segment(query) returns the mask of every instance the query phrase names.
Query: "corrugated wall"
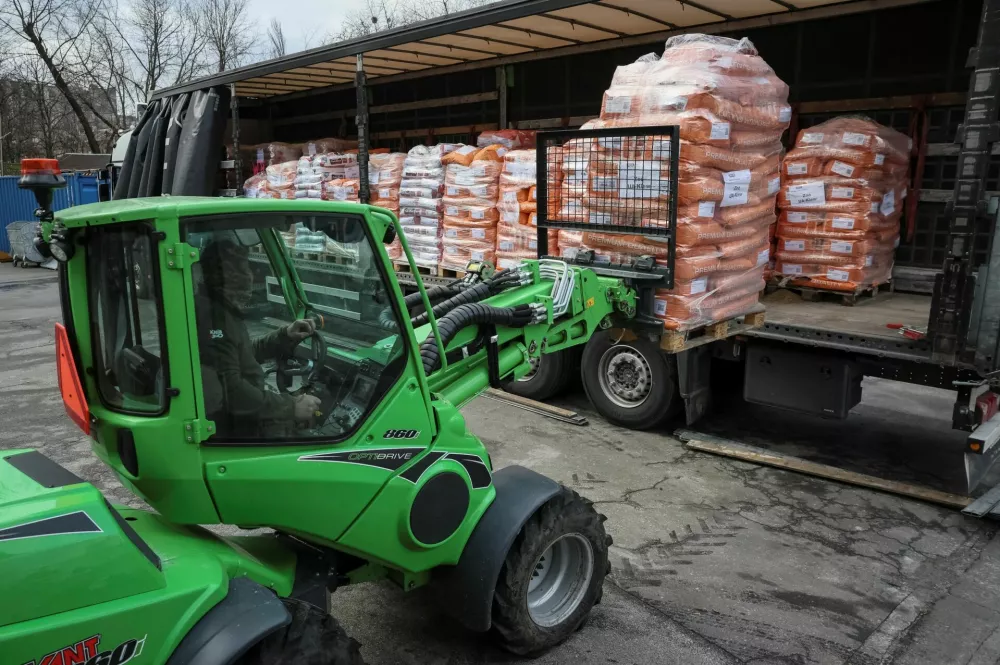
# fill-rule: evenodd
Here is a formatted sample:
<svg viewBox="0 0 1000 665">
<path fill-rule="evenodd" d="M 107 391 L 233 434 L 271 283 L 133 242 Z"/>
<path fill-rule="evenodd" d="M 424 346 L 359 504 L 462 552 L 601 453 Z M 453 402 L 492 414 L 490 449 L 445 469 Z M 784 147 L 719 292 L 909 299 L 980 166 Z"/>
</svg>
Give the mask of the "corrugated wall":
<svg viewBox="0 0 1000 665">
<path fill-rule="evenodd" d="M 37 206 L 34 196 L 30 191 L 18 189 L 19 176 L 1 176 L 0 181 L 0 252 L 10 253 L 9 239 L 6 230 L 8 224 L 15 221 L 35 221 L 34 212 Z M 56 190 L 53 203 L 53 210 L 59 210 L 81 204 L 99 202 L 99 181 L 97 175 L 79 174 L 66 174 L 67 188 Z"/>
</svg>

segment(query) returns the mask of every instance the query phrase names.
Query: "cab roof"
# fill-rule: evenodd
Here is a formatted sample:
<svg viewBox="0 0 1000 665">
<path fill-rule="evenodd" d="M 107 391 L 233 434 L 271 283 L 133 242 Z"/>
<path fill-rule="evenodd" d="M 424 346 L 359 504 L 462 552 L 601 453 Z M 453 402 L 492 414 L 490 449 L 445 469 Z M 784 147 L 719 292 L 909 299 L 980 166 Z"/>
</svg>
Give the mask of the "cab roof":
<svg viewBox="0 0 1000 665">
<path fill-rule="evenodd" d="M 369 210 L 387 216 L 390 212 L 374 206 L 350 202 L 326 201 L 315 199 L 263 199 L 200 197 L 183 197 L 157 197 L 129 199 L 81 205 L 65 209 L 55 213 L 55 219 L 70 228 L 160 219 L 231 213 L 269 212 L 288 213 L 300 212 L 313 213 L 339 213 L 362 214 Z"/>
</svg>

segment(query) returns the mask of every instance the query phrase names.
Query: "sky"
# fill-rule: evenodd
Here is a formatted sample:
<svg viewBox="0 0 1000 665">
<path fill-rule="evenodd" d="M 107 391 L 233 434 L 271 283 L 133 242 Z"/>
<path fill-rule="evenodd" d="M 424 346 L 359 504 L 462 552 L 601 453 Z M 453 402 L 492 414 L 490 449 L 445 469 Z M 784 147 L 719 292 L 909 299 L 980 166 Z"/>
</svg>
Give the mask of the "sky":
<svg viewBox="0 0 1000 665">
<path fill-rule="evenodd" d="M 323 37 L 337 31 L 343 18 L 347 13 L 364 5 L 364 0 L 248 0 L 248 14 L 256 20 L 261 34 L 265 32 L 272 17 L 278 18 L 282 24 L 289 53 L 302 50 L 308 46 L 313 47 L 319 46 Z"/>
</svg>

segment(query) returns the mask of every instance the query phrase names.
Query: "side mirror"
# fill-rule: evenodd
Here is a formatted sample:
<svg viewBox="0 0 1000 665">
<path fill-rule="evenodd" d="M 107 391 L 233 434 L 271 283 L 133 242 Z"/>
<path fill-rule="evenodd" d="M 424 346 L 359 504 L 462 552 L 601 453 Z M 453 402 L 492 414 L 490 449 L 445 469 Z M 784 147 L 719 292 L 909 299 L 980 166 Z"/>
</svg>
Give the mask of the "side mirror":
<svg viewBox="0 0 1000 665">
<path fill-rule="evenodd" d="M 391 244 L 396 238 L 396 233 L 395 226 L 389 226 L 386 230 L 383 237 L 383 243 L 387 245 Z"/>
</svg>

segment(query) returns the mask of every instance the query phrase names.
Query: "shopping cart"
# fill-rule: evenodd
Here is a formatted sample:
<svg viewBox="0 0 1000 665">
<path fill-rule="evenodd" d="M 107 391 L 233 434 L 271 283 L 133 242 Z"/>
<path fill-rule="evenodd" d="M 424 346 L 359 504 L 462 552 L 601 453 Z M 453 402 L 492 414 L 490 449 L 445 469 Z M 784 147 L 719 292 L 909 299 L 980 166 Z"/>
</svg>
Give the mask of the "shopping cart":
<svg viewBox="0 0 1000 665">
<path fill-rule="evenodd" d="M 7 224 L 7 232 L 10 243 L 12 257 L 14 266 L 19 264 L 23 268 L 28 267 L 29 263 L 38 266 L 46 260 L 39 252 L 34 245 L 34 239 L 38 231 L 40 223 L 36 221 L 17 221 Z"/>
</svg>

